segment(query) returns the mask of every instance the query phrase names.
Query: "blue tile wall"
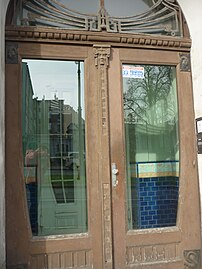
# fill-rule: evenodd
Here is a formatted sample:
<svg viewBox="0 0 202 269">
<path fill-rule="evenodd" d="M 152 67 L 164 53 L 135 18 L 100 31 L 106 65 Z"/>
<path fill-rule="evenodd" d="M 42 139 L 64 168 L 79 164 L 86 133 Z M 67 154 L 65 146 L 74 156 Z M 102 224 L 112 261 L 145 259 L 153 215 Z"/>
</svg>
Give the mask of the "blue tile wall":
<svg viewBox="0 0 202 269">
<path fill-rule="evenodd" d="M 179 183 L 179 177 L 168 176 L 168 177 L 142 178 L 132 178 L 132 200 L 133 228 L 145 229 L 148 228 L 158 228 L 162 227 L 175 226 L 176 222 L 178 203 Z"/>
<path fill-rule="evenodd" d="M 26 188 L 27 198 L 28 206 L 30 221 L 32 232 L 33 235 L 35 235 L 37 234 L 38 226 L 38 215 L 37 210 L 38 206 L 37 201 L 37 184 L 35 183 L 29 183 L 31 184 L 26 184 Z"/>
</svg>

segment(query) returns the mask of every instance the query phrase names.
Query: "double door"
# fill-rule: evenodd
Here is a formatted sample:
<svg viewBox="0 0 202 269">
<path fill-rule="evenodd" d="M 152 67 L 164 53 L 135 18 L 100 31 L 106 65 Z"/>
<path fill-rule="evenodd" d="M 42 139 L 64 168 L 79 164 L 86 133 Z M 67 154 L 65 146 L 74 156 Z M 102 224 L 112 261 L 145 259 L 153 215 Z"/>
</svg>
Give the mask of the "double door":
<svg viewBox="0 0 202 269">
<path fill-rule="evenodd" d="M 83 46 L 43 44 L 18 42 L 19 63 L 7 64 L 7 140 L 11 139 L 13 133 L 17 134 L 16 142 L 7 145 L 7 176 L 10 189 L 8 193 L 8 204 L 21 193 L 19 205 L 21 213 L 17 214 L 15 205 L 9 206 L 8 219 L 16 218 L 16 227 L 22 230 L 16 234 L 12 225 L 8 223 L 8 257 L 13 258 L 12 242 L 23 242 L 18 250 L 20 256 L 28 260 L 31 268 L 106 268 L 110 269 L 137 268 L 183 268 L 184 264 L 194 263 L 198 264 L 200 244 L 199 235 L 199 213 L 197 173 L 195 162 L 195 154 L 192 107 L 192 94 L 190 73 L 180 69 L 180 53 L 172 51 L 126 48 L 118 48 L 108 45 Z M 8 159 L 13 159 L 13 167 L 8 166 Z M 16 183 L 16 170 L 20 180 Z M 18 189 L 18 194 L 13 191 Z"/>
</svg>

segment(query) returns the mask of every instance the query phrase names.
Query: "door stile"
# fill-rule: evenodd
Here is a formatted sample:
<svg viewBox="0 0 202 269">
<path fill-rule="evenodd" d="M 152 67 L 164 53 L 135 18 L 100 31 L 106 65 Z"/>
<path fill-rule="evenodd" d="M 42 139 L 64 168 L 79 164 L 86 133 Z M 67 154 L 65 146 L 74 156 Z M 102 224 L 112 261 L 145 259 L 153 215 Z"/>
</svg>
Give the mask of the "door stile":
<svg viewBox="0 0 202 269">
<path fill-rule="evenodd" d="M 109 86 L 110 90 L 109 92 L 110 114 L 110 137 L 111 163 L 115 163 L 118 171 L 116 179 L 117 180 L 116 184 L 112 188 L 112 201 L 113 223 L 113 230 L 114 268 L 118 269 L 122 269 L 126 267 L 126 225 L 126 218 L 127 214 L 126 209 L 126 196 L 125 191 L 126 187 L 125 170 L 125 156 L 124 139 L 123 113 L 122 109 L 123 105 L 122 94 L 121 65 L 118 49 L 112 49 L 113 62 L 110 63 L 109 75 L 110 77 Z"/>
<path fill-rule="evenodd" d="M 183 179 L 180 185 L 180 194 L 179 198 L 178 221 L 178 225 L 182 232 L 183 244 L 180 246 L 184 256 L 185 264 L 188 262 L 190 255 L 193 255 L 193 260 L 195 260 L 199 268 L 200 258 L 200 247 L 201 243 L 198 234 L 200 234 L 200 213 L 200 206 L 198 202 L 200 196 L 199 191 L 199 187 L 197 171 L 196 141 L 195 137 L 194 124 L 193 97 L 190 62 L 190 53 L 179 53 L 179 62 L 177 66 L 178 78 L 178 93 L 180 121 L 180 130 L 187 130 L 184 132 L 180 132 L 181 170 L 180 168 L 181 173 L 180 177 Z M 192 209 L 190 205 L 194 205 L 194 210 Z M 186 118 L 182 116 L 186 114 Z M 182 213 L 186 211 L 186 214 Z"/>
<path fill-rule="evenodd" d="M 103 247 L 103 268 L 109 269 L 113 268 L 112 249 L 112 234 L 111 201 L 111 186 L 110 177 L 111 179 L 110 170 L 110 152 L 109 129 L 109 118 L 108 79 L 108 73 L 110 53 L 110 46 L 106 45 L 94 45 L 93 48 L 96 71 L 97 89 L 98 94 L 97 98 L 98 110 L 98 128 L 99 158 L 99 175 L 101 195 L 102 205 L 102 225 Z"/>
<path fill-rule="evenodd" d="M 21 141 L 21 131 L 19 132 L 21 125 L 20 117 L 13 117 L 13 115 L 19 115 L 21 112 L 21 93 L 19 90 L 21 83 L 20 70 L 21 66 L 18 51 L 18 45 L 10 43 L 11 44 L 7 44 L 7 54 L 11 56 L 11 58 L 6 60 L 6 76 L 5 80 L 6 86 L 6 109 L 5 113 L 6 121 L 6 162 L 5 166 L 6 172 L 6 207 L 7 247 L 7 260 L 15 262 L 19 258 L 24 264 L 29 258 L 29 248 L 28 239 L 31 233 L 27 224 L 28 218 L 26 214 L 21 210 L 16 210 L 16 204 L 18 208 L 26 208 L 25 193 L 25 189 L 23 184 L 22 169 L 21 171 L 22 166 L 19 162 L 19 156 L 21 156 L 21 150 L 22 146 Z M 16 251 L 12 253 L 11 249 L 18 249 L 18 253 L 16 256 Z M 18 221 L 16 221 L 16 215 L 12 213 L 17 211 Z M 15 229 L 13 229 L 13 224 L 15 224 Z M 13 62 L 13 57 L 15 58 Z"/>
</svg>

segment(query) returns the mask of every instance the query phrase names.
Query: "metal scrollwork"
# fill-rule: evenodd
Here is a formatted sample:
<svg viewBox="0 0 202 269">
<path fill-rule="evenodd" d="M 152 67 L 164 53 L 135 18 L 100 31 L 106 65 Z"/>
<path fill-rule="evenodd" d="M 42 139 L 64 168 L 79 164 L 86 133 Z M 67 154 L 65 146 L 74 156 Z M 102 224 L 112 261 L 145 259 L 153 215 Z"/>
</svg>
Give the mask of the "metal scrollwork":
<svg viewBox="0 0 202 269">
<path fill-rule="evenodd" d="M 40 26 L 57 27 L 57 28 L 77 30 L 94 31 L 100 31 L 123 33 L 142 33 L 162 35 L 173 36 L 183 36 L 182 25 L 182 13 L 179 6 L 175 0 L 153 0 L 153 5 L 145 12 L 137 15 L 124 17 L 116 17 L 109 15 L 103 3 L 96 14 L 84 14 L 72 9 L 68 8 L 68 4 L 63 4 L 57 0 L 22 0 L 22 7 L 18 9 L 20 14 L 24 14 L 21 17 L 21 25 Z M 22 8 L 24 12 L 20 12 Z M 17 14 L 15 17 L 19 17 Z"/>
</svg>

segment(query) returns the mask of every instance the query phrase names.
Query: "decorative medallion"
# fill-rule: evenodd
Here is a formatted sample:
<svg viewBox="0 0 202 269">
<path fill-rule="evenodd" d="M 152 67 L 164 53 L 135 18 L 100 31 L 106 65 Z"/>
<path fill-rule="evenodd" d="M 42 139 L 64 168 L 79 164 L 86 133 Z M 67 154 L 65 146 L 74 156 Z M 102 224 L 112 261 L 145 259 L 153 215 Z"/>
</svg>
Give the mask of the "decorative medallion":
<svg viewBox="0 0 202 269">
<path fill-rule="evenodd" d="M 6 64 L 17 64 L 18 62 L 18 44 L 13 42 L 6 42 L 6 54 L 5 56 Z"/>
<path fill-rule="evenodd" d="M 186 72 L 190 72 L 191 70 L 190 54 L 186 53 L 187 54 L 181 53 L 180 56 L 180 71 Z"/>
<path fill-rule="evenodd" d="M 184 269 L 201 269 L 201 250 L 188 250 L 184 251 L 184 260 L 185 258 L 184 265 Z"/>
</svg>

